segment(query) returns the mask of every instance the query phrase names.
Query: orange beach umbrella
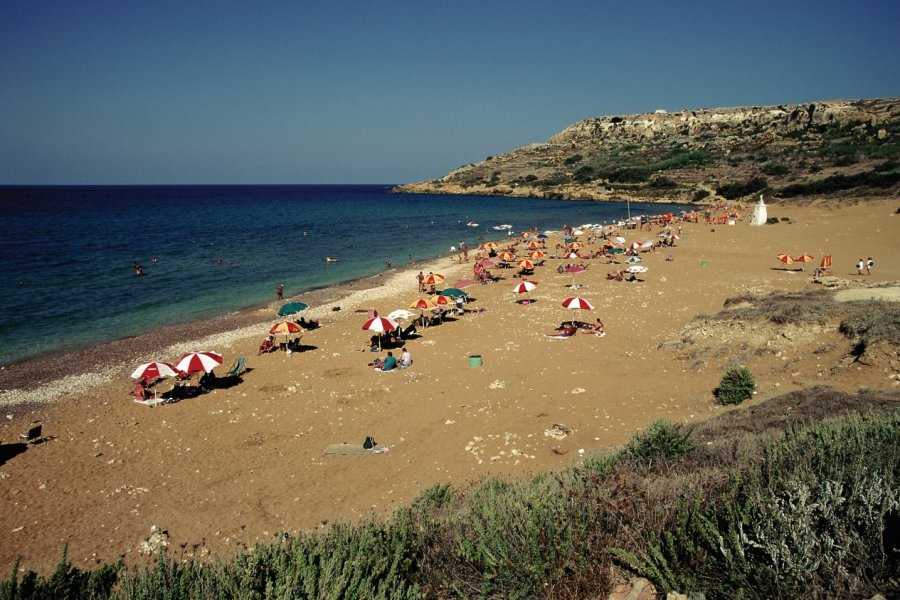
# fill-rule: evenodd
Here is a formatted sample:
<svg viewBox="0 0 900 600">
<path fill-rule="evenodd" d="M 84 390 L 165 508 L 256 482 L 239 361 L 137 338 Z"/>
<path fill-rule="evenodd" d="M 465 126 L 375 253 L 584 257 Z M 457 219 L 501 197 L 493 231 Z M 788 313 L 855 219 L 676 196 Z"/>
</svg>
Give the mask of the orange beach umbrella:
<svg viewBox="0 0 900 600">
<path fill-rule="evenodd" d="M 276 324 L 273 327 L 269 329 L 268 333 L 273 335 L 277 334 L 288 335 L 294 333 L 298 333 L 302 330 L 296 323 L 288 321 L 284 321 Z"/>
<path fill-rule="evenodd" d="M 814 259 L 814 257 L 810 255 L 806 254 L 802 254 L 798 256 L 793 258 L 794 261 L 803 263 L 808 262 L 812 262 Z"/>
<path fill-rule="evenodd" d="M 425 299 L 426 298 L 419 298 L 413 301 L 408 307 L 410 309 L 429 309 L 434 307 L 435 305 L 432 301 L 433 297 Z"/>
<path fill-rule="evenodd" d="M 431 273 L 425 277 L 423 281 L 424 284 L 429 286 L 434 285 L 438 285 L 444 281 L 445 275 Z"/>
<path fill-rule="evenodd" d="M 499 253 L 498 258 L 505 261 L 511 261 L 516 259 L 516 255 L 514 253 L 507 250 Z"/>
<path fill-rule="evenodd" d="M 794 260 L 790 255 L 786 254 L 779 254 L 776 256 L 778 260 L 785 264 L 791 264 L 795 261 Z"/>
<path fill-rule="evenodd" d="M 517 264 L 520 268 L 528 270 L 533 269 L 535 265 L 531 260 L 527 259 L 522 259 L 517 262 Z"/>
</svg>

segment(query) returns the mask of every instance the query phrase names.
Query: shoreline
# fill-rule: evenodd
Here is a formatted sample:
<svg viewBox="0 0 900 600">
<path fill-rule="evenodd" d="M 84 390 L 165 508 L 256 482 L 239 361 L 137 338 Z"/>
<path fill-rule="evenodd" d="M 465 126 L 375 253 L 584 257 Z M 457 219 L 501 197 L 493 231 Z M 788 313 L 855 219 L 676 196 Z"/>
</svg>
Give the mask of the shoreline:
<svg viewBox="0 0 900 600">
<path fill-rule="evenodd" d="M 400 278 L 408 284 L 418 270 L 450 270 L 443 261 L 453 260 L 449 254 L 394 267 L 390 270 L 308 290 L 270 303 L 242 308 L 214 317 L 163 326 L 153 331 L 75 349 L 55 352 L 0 366 L 0 408 L 16 407 L 28 413 L 63 396 L 86 392 L 92 388 L 124 375 L 139 364 L 153 360 L 168 360 L 165 355 L 175 355 L 217 344 L 228 347 L 247 338 L 265 335 L 265 326 L 278 321 L 277 310 L 280 305 L 293 301 L 305 301 L 311 308 L 293 317 L 320 318 L 333 314 L 332 305 L 346 304 L 347 312 L 353 312 L 366 298 L 376 299 L 397 293 Z"/>
</svg>

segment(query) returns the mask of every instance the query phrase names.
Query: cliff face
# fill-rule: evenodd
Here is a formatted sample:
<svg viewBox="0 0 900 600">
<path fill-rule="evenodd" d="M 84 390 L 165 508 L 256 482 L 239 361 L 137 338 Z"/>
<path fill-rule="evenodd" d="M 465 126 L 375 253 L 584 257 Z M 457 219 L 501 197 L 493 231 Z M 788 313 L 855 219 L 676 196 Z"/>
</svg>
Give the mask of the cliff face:
<svg viewBox="0 0 900 600">
<path fill-rule="evenodd" d="M 397 192 L 508 195 L 582 199 L 618 199 L 688 201 L 714 197 L 739 198 L 764 193 L 785 198 L 855 194 L 875 190 L 881 195 L 898 193 L 900 186 L 900 97 L 862 100 L 817 102 L 808 104 L 692 110 L 598 117 L 574 123 L 545 143 L 532 145 L 456 169 L 438 179 L 397 186 Z"/>
</svg>

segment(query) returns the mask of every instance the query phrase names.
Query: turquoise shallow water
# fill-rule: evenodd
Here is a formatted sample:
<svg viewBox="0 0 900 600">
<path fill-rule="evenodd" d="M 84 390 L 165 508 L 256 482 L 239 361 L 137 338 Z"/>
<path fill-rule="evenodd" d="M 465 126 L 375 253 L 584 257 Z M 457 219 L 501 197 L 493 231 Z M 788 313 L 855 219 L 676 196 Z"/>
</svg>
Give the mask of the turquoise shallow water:
<svg viewBox="0 0 900 600">
<path fill-rule="evenodd" d="M 0 187 L 0 364 L 144 333 L 165 325 L 214 316 L 273 300 L 277 283 L 285 284 L 285 296 L 378 273 L 389 258 L 395 266 L 404 266 L 409 256 L 416 260 L 430 259 L 465 241 L 473 248 L 482 236 L 492 240 L 503 236 L 490 226 L 509 223 L 517 231 L 530 227 L 558 229 L 564 224 L 609 222 L 626 216 L 626 204 L 467 196 L 395 195 L 387 184 L 359 186 L 182 186 Z M 630 204 L 632 214 L 665 212 L 679 207 Z M 134 276 L 133 262 L 143 266 L 143 277 Z M 324 256 L 339 256 L 340 263 L 325 263 Z M 482 225 L 478 229 L 465 226 L 474 220 Z"/>
</svg>

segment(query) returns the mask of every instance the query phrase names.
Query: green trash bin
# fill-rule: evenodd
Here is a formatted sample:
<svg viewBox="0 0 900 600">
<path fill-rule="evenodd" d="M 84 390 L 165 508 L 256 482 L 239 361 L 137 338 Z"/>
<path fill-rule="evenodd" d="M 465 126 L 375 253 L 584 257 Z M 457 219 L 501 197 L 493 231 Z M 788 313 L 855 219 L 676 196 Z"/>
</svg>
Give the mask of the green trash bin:
<svg viewBox="0 0 900 600">
<path fill-rule="evenodd" d="M 480 355 L 469 355 L 469 366 L 475 368 L 481 367 L 483 365 L 482 356 Z"/>
</svg>

